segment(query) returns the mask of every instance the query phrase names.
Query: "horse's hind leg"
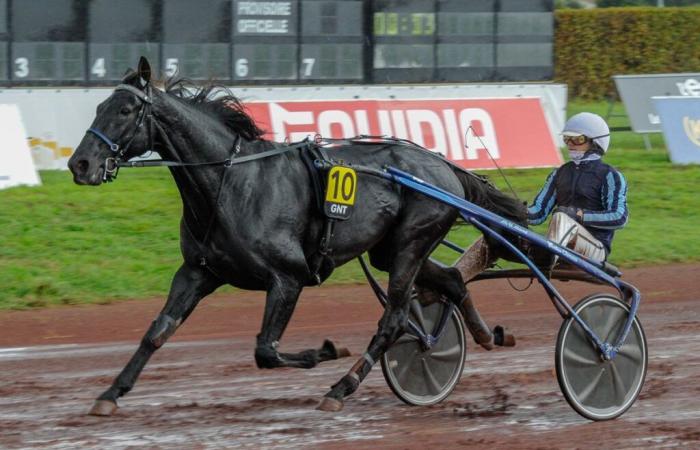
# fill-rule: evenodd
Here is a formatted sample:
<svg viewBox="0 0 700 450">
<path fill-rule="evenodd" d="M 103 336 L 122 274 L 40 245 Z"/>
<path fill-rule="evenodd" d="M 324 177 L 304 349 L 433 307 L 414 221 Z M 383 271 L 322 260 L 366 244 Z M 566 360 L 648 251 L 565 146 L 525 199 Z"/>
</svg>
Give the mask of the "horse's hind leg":
<svg viewBox="0 0 700 450">
<path fill-rule="evenodd" d="M 205 268 L 183 265 L 176 273 L 172 282 L 168 300 L 158 316 L 153 322 L 145 334 L 136 352 L 115 380 L 109 389 L 99 396 L 90 412 L 91 415 L 110 416 L 117 408 L 117 399 L 131 390 L 142 370 L 153 353 L 164 344 L 181 323 L 185 321 L 200 300 L 221 285 Z"/>
<path fill-rule="evenodd" d="M 450 267 L 441 267 L 433 261 L 427 260 L 422 267 L 417 276 L 416 281 L 417 285 L 430 291 L 442 294 L 459 308 L 465 320 L 467 327 L 475 342 L 488 350 L 493 349 L 494 336 L 476 309 L 468 292 L 458 269 Z"/>
<path fill-rule="evenodd" d="M 268 289 L 262 328 L 258 335 L 255 353 L 256 364 L 261 368 L 291 367 L 304 368 L 311 368 L 324 361 L 336 359 L 350 355 L 347 349 L 337 349 L 330 340 L 325 340 L 320 349 L 310 349 L 295 353 L 281 353 L 277 351 L 278 345 L 292 315 L 302 288 L 301 282 L 294 278 L 276 274 L 273 278 L 272 286 Z"/>
</svg>

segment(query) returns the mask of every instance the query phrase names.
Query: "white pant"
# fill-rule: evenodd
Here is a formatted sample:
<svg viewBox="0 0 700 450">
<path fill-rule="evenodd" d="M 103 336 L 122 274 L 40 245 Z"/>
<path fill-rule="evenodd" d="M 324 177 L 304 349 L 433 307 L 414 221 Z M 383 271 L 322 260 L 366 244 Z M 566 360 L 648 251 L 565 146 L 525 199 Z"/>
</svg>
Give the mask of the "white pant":
<svg viewBox="0 0 700 450">
<path fill-rule="evenodd" d="M 592 235 L 586 228 L 564 213 L 558 212 L 553 214 L 547 234 L 547 238 L 565 247 L 570 248 L 576 252 L 594 260 L 604 261 L 606 256 L 604 245 Z"/>
</svg>

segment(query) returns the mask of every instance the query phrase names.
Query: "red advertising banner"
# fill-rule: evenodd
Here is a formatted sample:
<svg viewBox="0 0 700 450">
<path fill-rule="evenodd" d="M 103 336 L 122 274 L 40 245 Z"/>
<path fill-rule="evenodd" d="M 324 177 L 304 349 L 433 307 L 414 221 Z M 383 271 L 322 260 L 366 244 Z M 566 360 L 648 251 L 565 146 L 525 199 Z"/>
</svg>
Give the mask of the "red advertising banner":
<svg viewBox="0 0 700 450">
<path fill-rule="evenodd" d="M 282 142 L 286 138 L 293 142 L 318 134 L 324 137 L 341 138 L 359 135 L 384 135 L 408 139 L 430 150 L 439 152 L 466 169 L 491 169 L 496 167 L 494 161 L 502 168 L 549 167 L 561 164 L 562 158 L 553 140 L 538 98 L 490 98 L 478 99 L 412 100 L 408 101 L 386 100 L 296 101 L 247 103 L 246 106 L 260 127 L 268 131 L 267 138 Z"/>
</svg>

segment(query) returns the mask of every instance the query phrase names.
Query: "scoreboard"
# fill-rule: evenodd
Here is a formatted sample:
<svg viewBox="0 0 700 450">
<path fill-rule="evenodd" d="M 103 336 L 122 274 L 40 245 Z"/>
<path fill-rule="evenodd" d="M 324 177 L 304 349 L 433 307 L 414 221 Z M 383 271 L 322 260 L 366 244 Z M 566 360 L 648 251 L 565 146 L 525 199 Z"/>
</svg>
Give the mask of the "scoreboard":
<svg viewBox="0 0 700 450">
<path fill-rule="evenodd" d="M 551 79 L 553 75 L 553 0 L 71 0 L 0 0 L 0 85 L 112 85 L 121 78 L 127 68 L 136 66 L 139 56 L 146 56 L 154 69 L 166 76 L 180 76 L 195 80 L 213 80 L 226 84 L 268 84 L 453 82 Z"/>
<path fill-rule="evenodd" d="M 298 28 L 299 6 L 298 0 L 256 2 L 248 0 L 233 0 L 233 23 L 231 39 L 233 43 L 234 80 L 296 80 L 299 66 L 298 47 Z"/>
<path fill-rule="evenodd" d="M 5 83 L 9 79 L 8 70 L 8 41 L 9 39 L 7 13 L 8 10 L 7 5 L 7 0 L 0 0 L 0 83 L 4 81 Z"/>
<path fill-rule="evenodd" d="M 363 67 L 364 59 L 365 33 L 363 23 L 363 12 L 364 2 L 360 0 L 295 0 L 258 2 L 247 0 L 233 0 L 232 34 L 234 70 L 233 77 L 236 81 L 255 80 L 295 80 L 362 81 L 364 77 Z"/>
<path fill-rule="evenodd" d="M 126 69 L 134 66 L 140 55 L 146 56 L 154 67 L 160 66 L 157 24 L 156 0 L 91 0 L 89 3 L 87 24 L 88 58 L 87 80 L 92 84 L 113 83 L 121 79 Z"/>
<path fill-rule="evenodd" d="M 300 23 L 300 61 L 299 80 L 331 80 L 335 82 L 364 82 L 365 34 L 364 19 L 365 11 L 364 2 L 357 0 L 342 1 L 316 0 L 301 0 L 302 11 Z"/>
<path fill-rule="evenodd" d="M 378 82 L 408 81 L 413 82 L 432 80 L 435 64 L 435 43 L 436 27 L 435 0 L 374 0 L 372 14 L 374 43 L 372 73 L 374 79 Z"/>
<path fill-rule="evenodd" d="M 227 80 L 231 78 L 230 24 L 231 20 L 231 0 L 216 0 L 203 3 L 189 0 L 163 0 L 162 13 L 162 40 L 163 70 L 166 76 L 180 75 L 193 80 L 206 80 L 210 79 Z"/>
<path fill-rule="evenodd" d="M 81 22 L 86 16 L 84 4 L 71 0 L 43 0 L 21 1 L 10 1 L 11 42 L 10 47 L 11 59 L 9 71 L 12 80 L 20 82 L 43 82 L 52 81 L 68 83 L 77 83 L 85 81 L 85 27 Z"/>
</svg>

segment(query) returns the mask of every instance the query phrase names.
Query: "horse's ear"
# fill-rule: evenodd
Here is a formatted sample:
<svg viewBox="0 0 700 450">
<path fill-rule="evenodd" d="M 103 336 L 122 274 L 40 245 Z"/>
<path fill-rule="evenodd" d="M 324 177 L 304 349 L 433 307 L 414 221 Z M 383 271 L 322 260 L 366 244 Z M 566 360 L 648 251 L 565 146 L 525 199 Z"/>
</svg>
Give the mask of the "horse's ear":
<svg viewBox="0 0 700 450">
<path fill-rule="evenodd" d="M 121 83 L 126 84 L 130 84 L 135 85 L 138 77 L 138 74 L 133 69 L 129 68 L 130 69 L 127 69 L 122 78 Z"/>
<path fill-rule="evenodd" d="M 151 68 L 149 63 L 147 59 L 142 55 L 139 60 L 137 72 L 142 81 L 144 87 L 150 83 L 151 77 Z"/>
</svg>

